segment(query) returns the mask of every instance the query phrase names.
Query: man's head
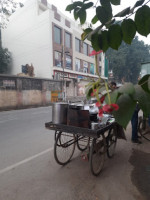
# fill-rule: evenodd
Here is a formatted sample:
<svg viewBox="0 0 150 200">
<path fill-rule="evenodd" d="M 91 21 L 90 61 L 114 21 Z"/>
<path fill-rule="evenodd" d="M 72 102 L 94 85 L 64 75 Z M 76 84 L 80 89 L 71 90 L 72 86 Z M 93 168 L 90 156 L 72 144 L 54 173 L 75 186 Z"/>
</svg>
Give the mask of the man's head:
<svg viewBox="0 0 150 200">
<path fill-rule="evenodd" d="M 117 87 L 115 82 L 112 82 L 111 81 L 110 86 L 112 89 L 116 89 Z"/>
</svg>

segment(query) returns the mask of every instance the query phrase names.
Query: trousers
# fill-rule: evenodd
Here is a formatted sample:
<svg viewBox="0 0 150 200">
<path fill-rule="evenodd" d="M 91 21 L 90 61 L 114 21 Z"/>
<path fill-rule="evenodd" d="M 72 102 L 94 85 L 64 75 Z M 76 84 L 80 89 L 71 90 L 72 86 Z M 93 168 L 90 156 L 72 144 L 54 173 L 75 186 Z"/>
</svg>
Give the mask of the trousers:
<svg viewBox="0 0 150 200">
<path fill-rule="evenodd" d="M 132 135 L 131 139 L 133 140 L 137 140 L 138 138 L 138 114 L 139 110 L 136 109 L 133 114 L 131 121 L 132 131 Z"/>
</svg>

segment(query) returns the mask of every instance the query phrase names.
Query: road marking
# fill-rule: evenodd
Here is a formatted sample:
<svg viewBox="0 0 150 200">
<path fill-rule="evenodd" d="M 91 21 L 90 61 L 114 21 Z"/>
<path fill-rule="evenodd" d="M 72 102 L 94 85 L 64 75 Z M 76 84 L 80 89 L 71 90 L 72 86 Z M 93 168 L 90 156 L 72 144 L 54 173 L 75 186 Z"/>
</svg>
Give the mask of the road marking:
<svg viewBox="0 0 150 200">
<path fill-rule="evenodd" d="M 49 152 L 53 150 L 53 147 L 52 147 L 48 149 L 35 155 L 21 161 L 17 163 L 7 167 L 1 170 L 0 171 L 0 175 L 13 169 L 23 164 L 27 163 L 36 158 Z"/>
</svg>

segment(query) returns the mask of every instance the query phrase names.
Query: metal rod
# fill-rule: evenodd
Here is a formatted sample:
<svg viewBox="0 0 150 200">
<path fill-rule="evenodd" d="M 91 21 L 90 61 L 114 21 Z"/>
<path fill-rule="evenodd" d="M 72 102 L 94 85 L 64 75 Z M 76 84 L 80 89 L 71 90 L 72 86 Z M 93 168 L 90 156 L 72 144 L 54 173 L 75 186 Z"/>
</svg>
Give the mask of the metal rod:
<svg viewBox="0 0 150 200">
<path fill-rule="evenodd" d="M 64 46 L 62 44 L 62 61 L 63 75 L 63 86 L 62 91 L 63 97 L 63 101 L 65 101 L 65 87 L 64 89 L 65 85 L 64 82 L 65 84 L 64 79 Z"/>
</svg>

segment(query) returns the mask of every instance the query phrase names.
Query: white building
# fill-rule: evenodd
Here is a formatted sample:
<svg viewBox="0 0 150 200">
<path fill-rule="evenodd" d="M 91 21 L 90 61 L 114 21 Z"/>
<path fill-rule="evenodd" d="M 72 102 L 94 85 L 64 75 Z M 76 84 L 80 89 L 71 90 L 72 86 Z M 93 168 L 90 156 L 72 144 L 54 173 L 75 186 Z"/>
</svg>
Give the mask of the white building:
<svg viewBox="0 0 150 200">
<path fill-rule="evenodd" d="M 18 9 L 10 18 L 7 28 L 2 31 L 2 43 L 3 47 L 7 47 L 12 54 L 12 69 L 11 74 L 16 75 L 22 72 L 22 65 L 29 64 L 33 63 L 35 76 L 38 77 L 60 79 L 64 79 L 65 85 L 65 89 L 68 96 L 77 95 L 81 95 L 85 93 L 84 89 L 84 85 L 87 84 L 87 79 L 97 77 L 95 72 L 94 65 L 94 58 L 89 56 L 89 54 L 92 50 L 92 48 L 89 41 L 81 42 L 81 35 L 82 31 L 81 26 L 66 17 L 60 12 L 59 12 L 55 6 L 48 4 L 46 0 L 28 0 L 24 5 L 24 7 Z M 105 56 L 102 52 L 99 56 L 99 65 L 102 77 L 104 75 L 104 64 Z"/>
</svg>

